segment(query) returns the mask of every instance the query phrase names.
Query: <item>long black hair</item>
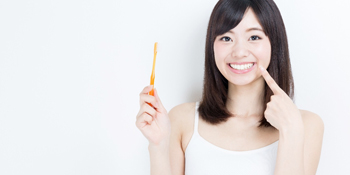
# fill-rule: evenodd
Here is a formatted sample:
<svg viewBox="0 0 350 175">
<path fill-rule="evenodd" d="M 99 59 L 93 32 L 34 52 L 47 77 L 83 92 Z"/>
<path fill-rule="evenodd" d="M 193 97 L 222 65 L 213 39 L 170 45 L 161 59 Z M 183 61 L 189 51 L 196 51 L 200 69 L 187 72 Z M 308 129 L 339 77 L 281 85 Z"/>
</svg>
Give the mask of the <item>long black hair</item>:
<svg viewBox="0 0 350 175">
<path fill-rule="evenodd" d="M 288 94 L 292 100 L 294 96 L 294 85 L 289 55 L 287 36 L 283 20 L 277 6 L 276 5 L 273 0 L 220 0 L 213 9 L 210 19 L 207 31 L 205 50 L 205 61 L 204 84 L 202 98 L 198 110 L 201 117 L 207 122 L 214 124 L 218 124 L 227 121 L 228 118 L 232 116 L 226 107 L 227 96 L 228 92 L 228 81 L 219 71 L 215 63 L 213 45 L 216 37 L 225 33 L 234 28 L 239 24 L 248 8 L 252 9 L 257 17 L 266 35 L 269 39 L 271 44 L 271 60 L 267 70 L 271 76 L 285 93 Z M 266 109 L 266 105 L 270 100 L 271 95 L 273 95 L 272 91 L 265 82 L 265 92 L 264 109 Z M 268 122 L 264 116 L 259 126 L 273 126 Z"/>
</svg>

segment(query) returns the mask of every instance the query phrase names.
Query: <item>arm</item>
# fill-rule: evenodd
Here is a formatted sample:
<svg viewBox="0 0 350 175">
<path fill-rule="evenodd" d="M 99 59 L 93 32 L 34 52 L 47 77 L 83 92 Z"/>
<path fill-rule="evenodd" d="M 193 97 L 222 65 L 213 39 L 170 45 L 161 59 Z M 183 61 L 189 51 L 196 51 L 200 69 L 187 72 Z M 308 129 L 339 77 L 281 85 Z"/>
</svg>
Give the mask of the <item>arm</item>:
<svg viewBox="0 0 350 175">
<path fill-rule="evenodd" d="M 304 156 L 304 128 L 302 123 L 289 128 L 285 128 L 284 130 L 279 130 L 279 142 L 275 171 L 274 175 L 304 175 L 304 159 L 303 154 Z"/>
<path fill-rule="evenodd" d="M 259 66 L 263 77 L 270 88 L 274 95 L 271 96 L 264 113 L 266 120 L 274 127 L 279 130 L 280 138 L 275 170 L 275 175 L 314 175 L 316 172 L 319 160 L 321 149 L 324 127 L 322 119 L 317 115 L 308 111 L 300 110 L 298 109 L 292 100 L 278 85 L 266 70 L 261 66 Z"/>
<path fill-rule="evenodd" d="M 324 124 L 321 118 L 316 114 L 308 111 L 305 111 L 301 113 L 306 117 L 303 117 L 305 131 L 304 150 L 304 169 L 305 175 L 315 175 L 317 171 L 317 168 L 319 163 L 321 152 L 323 139 L 324 129 Z"/>
<path fill-rule="evenodd" d="M 152 145 L 150 144 L 148 148 L 150 156 L 150 163 L 151 175 L 172 175 L 171 170 L 170 164 L 169 145 L 170 141 L 168 140 L 165 141 L 165 142 L 159 145 Z"/>
<path fill-rule="evenodd" d="M 160 100 L 156 89 L 154 89 L 154 96 L 149 95 L 149 93 L 153 88 L 153 86 L 146 86 L 140 94 L 140 108 L 139 112 L 136 117 L 136 125 L 140 130 L 144 136 L 148 139 L 149 143 L 149 148 L 151 163 L 151 175 L 171 175 L 170 163 L 169 156 L 169 149 L 171 134 L 171 122 L 169 118 L 166 110 L 162 104 Z"/>
<path fill-rule="evenodd" d="M 276 165 L 275 170 L 275 175 L 279 175 L 281 174 L 286 175 L 290 174 L 311 175 L 316 175 L 317 167 L 319 162 L 323 138 L 324 126 L 322 119 L 318 115 L 308 111 L 301 110 L 303 124 L 297 125 L 296 124 L 294 128 L 292 127 L 280 131 L 280 140 L 279 145 Z"/>
<path fill-rule="evenodd" d="M 183 150 L 181 145 L 181 141 L 183 121 L 184 117 L 188 117 L 187 116 L 189 105 L 187 104 L 183 104 L 175 107 L 171 110 L 168 115 L 171 123 L 171 131 L 170 138 L 167 139 L 167 141 L 159 145 L 149 145 L 149 150 L 151 162 L 151 175 L 184 175 L 185 169 L 185 158 Z"/>
</svg>

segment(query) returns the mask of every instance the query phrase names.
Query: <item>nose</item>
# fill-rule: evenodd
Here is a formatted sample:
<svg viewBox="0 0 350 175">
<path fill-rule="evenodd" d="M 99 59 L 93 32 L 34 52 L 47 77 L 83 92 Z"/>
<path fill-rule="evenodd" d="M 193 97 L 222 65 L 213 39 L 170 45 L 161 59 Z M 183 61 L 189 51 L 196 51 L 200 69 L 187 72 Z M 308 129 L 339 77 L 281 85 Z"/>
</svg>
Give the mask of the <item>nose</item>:
<svg viewBox="0 0 350 175">
<path fill-rule="evenodd" d="M 237 41 L 232 47 L 232 52 L 231 54 L 233 58 L 238 58 L 236 59 L 247 57 L 249 54 L 250 53 L 247 46 L 245 42 L 241 40 L 242 41 Z"/>
</svg>

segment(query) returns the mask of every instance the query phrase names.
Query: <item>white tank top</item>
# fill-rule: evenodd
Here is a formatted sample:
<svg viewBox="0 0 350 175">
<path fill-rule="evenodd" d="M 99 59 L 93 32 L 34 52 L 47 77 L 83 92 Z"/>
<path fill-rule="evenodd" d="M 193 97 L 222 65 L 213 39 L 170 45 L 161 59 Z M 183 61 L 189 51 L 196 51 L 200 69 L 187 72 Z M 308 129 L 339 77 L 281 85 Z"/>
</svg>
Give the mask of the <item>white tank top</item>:
<svg viewBox="0 0 350 175">
<path fill-rule="evenodd" d="M 185 175 L 273 175 L 277 156 L 278 141 L 264 147 L 252 150 L 246 151 L 233 151 L 224 149 L 214 145 L 203 138 L 199 135 L 198 130 L 198 123 L 199 119 L 197 110 L 199 103 L 196 103 L 194 132 L 192 137 L 186 149 L 185 154 Z"/>
</svg>

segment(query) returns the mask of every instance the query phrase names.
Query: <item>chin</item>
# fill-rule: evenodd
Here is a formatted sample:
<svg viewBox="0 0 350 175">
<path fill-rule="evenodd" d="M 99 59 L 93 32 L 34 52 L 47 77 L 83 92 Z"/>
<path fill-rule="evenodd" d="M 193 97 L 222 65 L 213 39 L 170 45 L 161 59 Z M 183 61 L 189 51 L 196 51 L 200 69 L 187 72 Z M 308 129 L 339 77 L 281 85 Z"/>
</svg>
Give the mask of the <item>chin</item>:
<svg viewBox="0 0 350 175">
<path fill-rule="evenodd" d="M 239 86 L 242 86 L 250 84 L 252 81 L 244 80 L 237 80 L 233 81 L 229 81 L 231 84 Z"/>
<path fill-rule="evenodd" d="M 229 83 L 234 84 L 232 85 L 243 86 L 248 85 L 254 82 L 255 80 L 256 79 L 241 78 L 236 78 L 238 79 L 233 79 L 229 80 Z"/>
</svg>

